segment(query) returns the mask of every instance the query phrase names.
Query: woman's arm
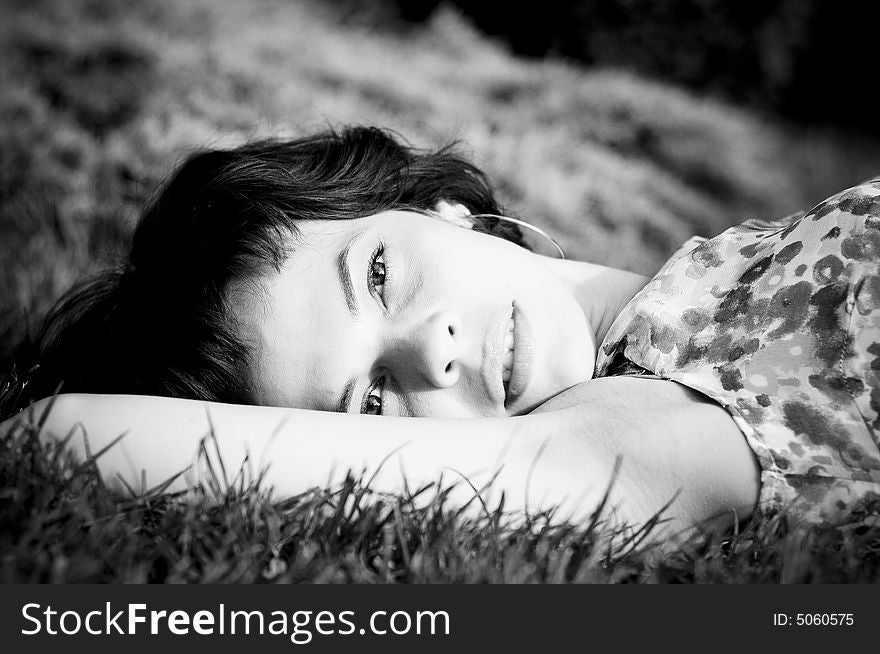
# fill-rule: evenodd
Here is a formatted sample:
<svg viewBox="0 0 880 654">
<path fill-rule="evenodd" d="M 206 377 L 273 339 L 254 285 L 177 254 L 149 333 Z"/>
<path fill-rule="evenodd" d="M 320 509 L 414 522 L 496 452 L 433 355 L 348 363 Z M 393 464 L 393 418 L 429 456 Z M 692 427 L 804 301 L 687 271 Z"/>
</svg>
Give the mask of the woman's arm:
<svg viewBox="0 0 880 654">
<path fill-rule="evenodd" d="M 531 473 L 531 508 L 549 506 L 538 499 L 559 500 L 566 485 L 579 492 L 598 471 L 585 459 L 573 479 L 563 482 L 557 469 L 551 479 L 548 466 L 541 464 L 542 437 L 560 433 L 564 421 L 557 414 L 534 419 L 461 419 L 380 417 L 271 407 L 220 404 L 158 397 L 111 395 L 62 395 L 41 401 L 22 414 L 21 419 L 43 420 L 43 412 L 50 408 L 43 427 L 43 435 L 61 439 L 76 429 L 68 445 L 82 460 L 112 444 L 97 460 L 99 469 L 108 480 L 120 475 L 127 483 L 140 487 L 143 473 L 148 488 L 186 471 L 169 490 L 181 490 L 208 473 L 203 461 L 202 442 L 211 433 L 204 446 L 216 471 L 215 443 L 230 478 L 240 469 L 247 457 L 254 472 L 265 468 L 264 480 L 277 494 L 291 495 L 341 481 L 349 470 L 375 476 L 372 487 L 378 491 L 399 492 L 407 482 L 410 487 L 437 481 L 441 474 L 448 483 L 466 476 L 477 488 L 495 477 L 494 492 L 505 491 L 508 508 L 524 508 L 526 487 Z M 461 499 L 466 501 L 474 493 L 467 484 L 461 484 Z M 607 474 L 597 485 L 604 487 L 609 479 Z M 548 439 L 553 452 L 556 437 Z"/>
<path fill-rule="evenodd" d="M 265 407 L 228 405 L 142 396 L 59 395 L 44 427 L 44 433 L 63 438 L 75 423 L 80 428 L 69 444 L 83 458 L 87 450 L 97 452 L 125 432 L 125 436 L 99 458 L 98 465 L 105 477 L 121 476 L 137 488 L 144 469 L 148 487 L 156 485 L 188 468 L 190 482 L 206 472 L 198 457 L 201 440 L 213 431 L 226 469 L 233 477 L 248 456 L 254 469 L 266 468 L 265 481 L 283 496 L 341 481 L 347 470 L 377 472 L 372 488 L 392 492 L 439 480 L 441 473 L 448 482 L 463 474 L 478 488 L 493 479 L 493 498 L 503 491 L 508 510 L 560 507 L 560 517 L 587 518 L 603 497 L 619 459 L 622 464 L 610 497 L 620 520 L 640 524 L 680 492 L 669 512 L 673 531 L 733 509 L 747 516 L 757 494 L 757 474 L 753 459 L 738 431 L 722 408 L 700 401 L 674 383 L 626 378 L 608 378 L 585 383 L 559 396 L 533 415 L 514 418 L 453 419 L 376 417 Z M 454 501 L 467 501 L 472 495 L 469 485 L 460 483 Z M 47 405 L 45 399 L 34 408 L 37 418 Z"/>
</svg>

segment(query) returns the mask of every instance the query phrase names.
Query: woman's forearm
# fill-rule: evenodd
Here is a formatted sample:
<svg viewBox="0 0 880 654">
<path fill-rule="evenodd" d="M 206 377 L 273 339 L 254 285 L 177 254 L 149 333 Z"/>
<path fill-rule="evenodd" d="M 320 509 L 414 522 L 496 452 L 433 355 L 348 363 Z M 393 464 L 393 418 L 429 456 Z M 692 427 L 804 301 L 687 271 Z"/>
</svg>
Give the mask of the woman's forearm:
<svg viewBox="0 0 880 654">
<path fill-rule="evenodd" d="M 246 458 L 253 473 L 264 470 L 264 481 L 279 495 L 290 495 L 341 481 L 347 471 L 365 472 L 375 490 L 393 492 L 444 479 L 446 483 L 459 482 L 453 499 L 466 502 L 474 493 L 464 476 L 478 489 L 492 480 L 492 498 L 503 492 L 509 509 L 539 509 L 561 504 L 574 515 L 588 514 L 610 478 L 610 469 L 586 451 L 561 453 L 563 424 L 558 415 L 530 416 L 519 418 L 453 419 L 376 417 L 269 407 L 229 405 L 143 396 L 62 395 L 57 398 L 43 428 L 46 436 L 65 437 L 76 424 L 76 432 L 68 445 L 83 459 L 124 436 L 98 458 L 98 468 L 108 480 L 118 476 L 139 489 L 143 476 L 148 487 L 156 486 L 186 470 L 169 489 L 181 489 L 209 473 L 204 459 L 208 455 L 216 472 L 219 468 L 215 447 L 230 478 L 242 468 Z M 48 405 L 48 399 L 35 406 L 34 415 L 38 418 Z"/>
</svg>

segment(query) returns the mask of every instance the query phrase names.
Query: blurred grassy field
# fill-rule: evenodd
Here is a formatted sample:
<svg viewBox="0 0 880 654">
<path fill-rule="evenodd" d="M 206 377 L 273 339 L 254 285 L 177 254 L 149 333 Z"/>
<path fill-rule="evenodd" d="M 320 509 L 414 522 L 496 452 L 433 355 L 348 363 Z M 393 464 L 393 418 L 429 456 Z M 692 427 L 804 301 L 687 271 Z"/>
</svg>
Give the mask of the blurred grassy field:
<svg viewBox="0 0 880 654">
<path fill-rule="evenodd" d="M 583 68 L 567 62 L 520 60 L 477 32 L 451 8 L 442 9 L 424 26 L 380 25 L 333 2 L 201 0 L 140 2 L 136 0 L 2 0 L 0 12 L 0 372 L 6 367 L 10 350 L 73 279 L 99 265 L 124 245 L 142 202 L 181 157 L 198 146 L 234 144 L 255 136 L 294 135 L 349 123 L 390 126 L 415 145 L 429 147 L 458 140 L 494 180 L 509 211 L 550 229 L 570 256 L 650 273 L 679 243 L 693 234 L 711 235 L 744 218 L 780 216 L 818 202 L 828 194 L 880 172 L 880 148 L 875 141 L 823 131 L 799 129 L 624 72 Z"/>
</svg>

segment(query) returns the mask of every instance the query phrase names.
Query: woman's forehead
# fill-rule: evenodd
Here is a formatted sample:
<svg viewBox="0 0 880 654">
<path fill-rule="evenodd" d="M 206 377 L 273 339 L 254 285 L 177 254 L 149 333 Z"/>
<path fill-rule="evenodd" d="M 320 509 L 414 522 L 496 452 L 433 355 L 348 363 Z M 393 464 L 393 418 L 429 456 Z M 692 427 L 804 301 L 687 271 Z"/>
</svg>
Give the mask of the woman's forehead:
<svg viewBox="0 0 880 654">
<path fill-rule="evenodd" d="M 262 318 L 253 313 L 250 325 L 253 369 L 256 385 L 273 404 L 328 410 L 334 406 L 336 397 L 350 376 L 353 361 L 356 331 L 342 301 L 333 290 L 327 290 L 316 284 L 306 283 L 292 289 L 286 285 L 279 285 L 268 296 Z"/>
<path fill-rule="evenodd" d="M 266 274 L 259 282 L 259 292 L 239 292 L 238 310 L 246 327 L 248 343 L 252 349 L 253 375 L 261 401 L 278 405 L 330 410 L 335 407 L 337 396 L 351 374 L 350 365 L 356 333 L 354 321 L 348 308 L 339 279 L 337 248 L 329 249 L 314 245 L 299 248 L 279 270 Z"/>
</svg>

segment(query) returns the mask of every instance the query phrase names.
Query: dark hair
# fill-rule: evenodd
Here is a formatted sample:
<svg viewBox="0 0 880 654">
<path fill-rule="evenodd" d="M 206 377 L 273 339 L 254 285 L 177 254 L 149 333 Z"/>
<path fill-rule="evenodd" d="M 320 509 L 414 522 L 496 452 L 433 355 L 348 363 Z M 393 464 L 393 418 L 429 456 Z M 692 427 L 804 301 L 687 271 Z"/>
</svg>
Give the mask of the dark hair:
<svg viewBox="0 0 880 654">
<path fill-rule="evenodd" d="M 64 392 L 151 394 L 234 403 L 252 403 L 248 349 L 227 306 L 229 285 L 280 267 L 289 254 L 290 237 L 300 220 L 329 220 L 358 218 L 393 209 L 431 210 L 441 199 L 465 205 L 472 213 L 502 213 L 485 174 L 447 147 L 434 153 L 405 146 L 387 132 L 374 128 L 350 128 L 289 141 L 263 140 L 232 149 L 204 151 L 187 158 L 147 208 L 134 233 L 129 256 L 123 264 L 87 280 L 72 289 L 48 316 L 34 344 L 36 365 L 32 366 L 19 405 L 54 393 L 59 384 Z M 477 223 L 475 229 L 522 244 L 520 232 L 507 223 L 490 220 Z"/>
</svg>

